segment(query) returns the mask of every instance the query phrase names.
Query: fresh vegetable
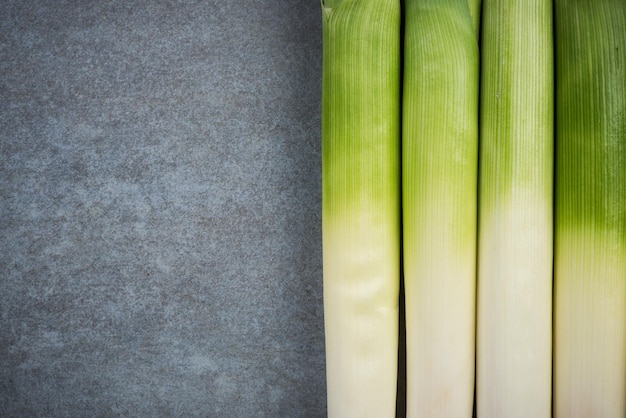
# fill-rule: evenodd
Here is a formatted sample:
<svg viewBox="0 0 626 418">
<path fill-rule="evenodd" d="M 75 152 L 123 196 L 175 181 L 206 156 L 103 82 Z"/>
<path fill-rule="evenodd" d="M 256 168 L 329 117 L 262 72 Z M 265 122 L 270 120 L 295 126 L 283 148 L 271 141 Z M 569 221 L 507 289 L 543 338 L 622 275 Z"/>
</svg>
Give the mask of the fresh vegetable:
<svg viewBox="0 0 626 418">
<path fill-rule="evenodd" d="M 478 92 L 479 62 L 477 36 L 467 0 L 406 0 L 405 5 L 405 25 L 402 142 L 402 179 L 404 274 L 406 313 L 407 417 L 471 417 L 473 408 L 475 348 L 475 299 L 478 125 Z"/>
<path fill-rule="evenodd" d="M 552 370 L 553 179 L 554 111 L 552 0 L 483 0 L 481 51 L 481 96 L 479 209 L 479 246 L 477 332 L 477 417 L 537 418 L 551 416 Z"/>
<path fill-rule="evenodd" d="M 626 2 L 622 0 L 555 0 L 556 49 L 556 169 L 555 298 L 554 403 L 555 417 L 587 417 L 626 418 Z"/>
<path fill-rule="evenodd" d="M 324 306 L 326 341 L 328 412 L 330 418 L 367 417 L 378 418 L 395 417 L 397 377 L 401 229 L 400 224 L 400 0 L 325 0 L 322 5 L 323 23 L 322 160 L 322 209 Z"/>
</svg>

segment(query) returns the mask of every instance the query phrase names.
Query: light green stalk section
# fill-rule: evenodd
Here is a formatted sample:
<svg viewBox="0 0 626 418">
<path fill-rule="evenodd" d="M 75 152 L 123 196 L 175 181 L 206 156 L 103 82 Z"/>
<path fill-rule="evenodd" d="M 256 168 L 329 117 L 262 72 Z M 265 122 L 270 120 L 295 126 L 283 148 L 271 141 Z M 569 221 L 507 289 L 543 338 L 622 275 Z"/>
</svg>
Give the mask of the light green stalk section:
<svg viewBox="0 0 626 418">
<path fill-rule="evenodd" d="M 481 112 L 480 139 L 478 320 L 477 331 L 477 414 L 479 418 L 551 417 L 552 367 L 553 169 L 554 90 L 552 0 L 483 0 L 481 50 Z"/>
<path fill-rule="evenodd" d="M 472 417 L 474 383 L 476 228 L 478 130 L 478 45 L 467 0 L 407 0 L 405 4 L 405 53 L 403 95 L 403 146 L 402 155 L 404 270 L 406 311 L 407 367 L 407 417 Z"/>
<path fill-rule="evenodd" d="M 556 0 L 555 5 L 556 39 L 557 96 L 555 296 L 554 407 L 556 417 L 626 417 L 626 2 L 622 0 Z"/>
<path fill-rule="evenodd" d="M 481 9 L 482 0 L 468 0 L 468 3 L 473 24 L 475 32 L 478 34 L 480 33 Z"/>
<path fill-rule="evenodd" d="M 397 377 L 400 253 L 400 0 L 327 0 L 322 5 L 323 23 L 322 164 L 322 189 L 324 302 L 326 345 L 328 412 L 330 418 L 363 417 L 382 418 L 395 416 Z"/>
</svg>

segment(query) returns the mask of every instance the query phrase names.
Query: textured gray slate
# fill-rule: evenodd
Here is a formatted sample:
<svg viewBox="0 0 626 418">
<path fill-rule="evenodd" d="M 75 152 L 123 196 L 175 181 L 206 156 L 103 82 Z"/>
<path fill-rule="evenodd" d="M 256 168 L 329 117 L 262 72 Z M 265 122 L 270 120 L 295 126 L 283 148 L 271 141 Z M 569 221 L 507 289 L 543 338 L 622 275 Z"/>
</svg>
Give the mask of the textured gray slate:
<svg viewBox="0 0 626 418">
<path fill-rule="evenodd" d="M 0 417 L 159 416 L 244 417 L 323 417 L 326 411 L 322 299 L 320 138 L 321 20 L 319 0 L 256 1 L 1 0 L 0 15 Z"/>
</svg>

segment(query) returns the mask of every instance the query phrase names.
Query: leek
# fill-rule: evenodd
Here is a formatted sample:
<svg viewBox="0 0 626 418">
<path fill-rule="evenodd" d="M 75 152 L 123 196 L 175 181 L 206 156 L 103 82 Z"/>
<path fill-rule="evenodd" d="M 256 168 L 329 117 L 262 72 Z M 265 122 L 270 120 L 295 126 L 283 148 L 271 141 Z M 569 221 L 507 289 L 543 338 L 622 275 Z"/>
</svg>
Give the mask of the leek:
<svg viewBox="0 0 626 418">
<path fill-rule="evenodd" d="M 552 372 L 553 168 L 553 121 L 554 113 L 552 0 L 483 0 L 481 51 L 481 95 L 479 213 L 479 251 L 477 329 L 477 417 L 538 418 L 551 416 Z"/>
<path fill-rule="evenodd" d="M 467 0 L 406 0 L 405 5 L 405 38 L 402 139 L 402 185 L 407 377 L 407 417 L 471 417 L 473 409 L 475 346 L 475 293 L 478 115 L 478 81 L 479 69 L 477 36 Z"/>
<path fill-rule="evenodd" d="M 370 417 L 374 418 L 395 417 L 397 376 L 400 255 L 400 0 L 326 0 L 322 4 L 323 28 L 322 155 L 322 222 L 324 303 L 327 375 L 328 417 Z"/>
<path fill-rule="evenodd" d="M 555 4 L 557 89 L 556 100 L 556 155 L 555 302 L 554 405 L 556 417 L 626 417 L 626 2 L 622 0 L 557 0 Z"/>
</svg>

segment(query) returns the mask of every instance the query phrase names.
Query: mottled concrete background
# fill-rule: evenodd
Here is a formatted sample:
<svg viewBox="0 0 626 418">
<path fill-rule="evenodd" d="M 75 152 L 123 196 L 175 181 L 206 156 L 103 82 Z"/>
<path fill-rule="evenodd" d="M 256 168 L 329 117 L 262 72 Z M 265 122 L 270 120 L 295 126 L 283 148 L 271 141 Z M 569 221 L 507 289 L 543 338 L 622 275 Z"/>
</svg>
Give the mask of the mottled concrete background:
<svg viewBox="0 0 626 418">
<path fill-rule="evenodd" d="M 1 0 L 0 13 L 0 417 L 180 416 L 193 417 L 323 417 L 326 412 L 322 305 L 320 127 L 321 56 L 321 16 L 319 0 L 207 0 Z"/>
</svg>

